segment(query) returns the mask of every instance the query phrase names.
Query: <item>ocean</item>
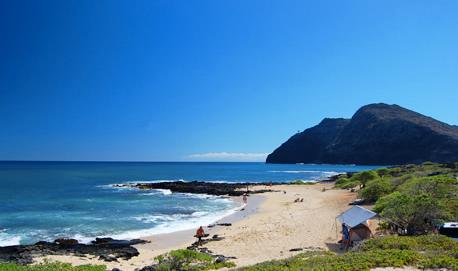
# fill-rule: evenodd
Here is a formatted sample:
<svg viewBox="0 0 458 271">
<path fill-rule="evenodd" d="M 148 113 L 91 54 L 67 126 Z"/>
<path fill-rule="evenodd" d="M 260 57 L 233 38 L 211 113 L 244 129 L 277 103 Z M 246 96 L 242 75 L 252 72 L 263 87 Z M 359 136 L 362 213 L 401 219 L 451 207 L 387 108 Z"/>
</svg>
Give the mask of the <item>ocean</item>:
<svg viewBox="0 0 458 271">
<path fill-rule="evenodd" d="M 35 243 L 40 240 L 51 241 L 58 238 L 74 238 L 86 243 L 97 237 L 104 237 L 108 236 L 121 239 L 127 239 L 194 228 L 211 223 L 236 211 L 240 205 L 226 198 L 206 195 L 175 193 L 165 190 L 154 190 L 148 191 L 131 188 L 119 188 L 112 185 L 132 182 L 191 181 L 224 182 L 286 182 L 298 179 L 314 181 L 342 172 L 368 170 L 376 166 L 334 165 L 279 165 L 259 163 L 215 163 L 193 162 L 0 162 L 0 246 Z"/>
</svg>

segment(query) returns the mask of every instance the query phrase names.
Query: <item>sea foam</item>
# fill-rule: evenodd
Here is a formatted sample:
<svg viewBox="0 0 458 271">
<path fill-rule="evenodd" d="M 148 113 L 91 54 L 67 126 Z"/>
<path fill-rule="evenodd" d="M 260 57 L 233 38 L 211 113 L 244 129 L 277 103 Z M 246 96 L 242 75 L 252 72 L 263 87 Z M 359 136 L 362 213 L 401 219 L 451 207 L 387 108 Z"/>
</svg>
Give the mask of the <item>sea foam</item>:
<svg viewBox="0 0 458 271">
<path fill-rule="evenodd" d="M 21 240 L 21 237 L 8 234 L 5 230 L 1 230 L 0 233 L 0 247 L 2 246 L 6 246 L 19 245 Z"/>
<path fill-rule="evenodd" d="M 242 208 L 244 206 L 242 205 L 229 210 L 217 212 L 211 214 L 208 212 L 195 212 L 190 215 L 186 215 L 156 216 L 154 215 L 142 217 L 135 217 L 144 221 L 159 222 L 157 221 L 162 220 L 159 224 L 151 228 L 147 229 L 128 231 L 121 233 L 108 236 L 117 239 L 129 239 L 138 238 L 155 235 L 187 230 L 195 229 L 201 226 L 205 226 L 214 223 L 223 218 L 233 214 Z"/>
</svg>

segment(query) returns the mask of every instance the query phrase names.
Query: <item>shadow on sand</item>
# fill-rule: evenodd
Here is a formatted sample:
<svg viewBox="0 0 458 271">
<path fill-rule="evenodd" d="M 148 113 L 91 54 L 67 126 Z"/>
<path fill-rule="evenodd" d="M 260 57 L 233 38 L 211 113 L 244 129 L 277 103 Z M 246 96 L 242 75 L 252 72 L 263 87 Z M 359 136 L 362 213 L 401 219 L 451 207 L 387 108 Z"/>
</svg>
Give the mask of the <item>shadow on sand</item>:
<svg viewBox="0 0 458 271">
<path fill-rule="evenodd" d="M 345 252 L 342 248 L 341 250 L 341 244 L 337 243 L 333 242 L 335 243 L 325 243 L 328 249 L 333 252 L 340 254 L 343 254 Z"/>
</svg>

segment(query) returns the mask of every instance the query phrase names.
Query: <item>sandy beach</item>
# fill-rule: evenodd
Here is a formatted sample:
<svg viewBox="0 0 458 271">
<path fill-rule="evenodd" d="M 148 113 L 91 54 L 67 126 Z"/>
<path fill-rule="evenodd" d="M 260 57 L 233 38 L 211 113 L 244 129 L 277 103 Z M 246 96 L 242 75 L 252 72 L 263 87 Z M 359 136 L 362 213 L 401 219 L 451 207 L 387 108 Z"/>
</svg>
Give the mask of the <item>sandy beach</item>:
<svg viewBox="0 0 458 271">
<path fill-rule="evenodd" d="M 205 227 L 206 231 L 210 236 L 217 234 L 225 239 L 218 241 L 210 242 L 204 246 L 215 254 L 236 257 L 234 261 L 238 267 L 255 264 L 263 261 L 284 258 L 300 252 L 290 252 L 290 249 L 300 248 L 311 249 L 328 249 L 333 247 L 338 239 L 335 218 L 339 213 L 348 208 L 348 203 L 355 198 L 355 194 L 344 190 L 338 190 L 332 189 L 332 184 L 319 183 L 314 185 L 287 185 L 273 186 L 279 192 L 272 192 L 250 196 L 246 208 L 217 222 L 222 223 L 232 223 L 232 226 L 216 226 L 211 228 Z M 193 237 L 195 230 L 190 230 L 141 238 L 150 241 L 151 243 L 136 245 L 140 255 L 127 261 L 113 262 L 108 263 L 91 256 L 85 257 L 52 255 L 45 257 L 49 260 L 69 262 L 75 265 L 88 264 L 100 264 L 105 265 L 110 269 L 115 267 L 124 270 L 133 270 L 151 264 L 156 256 L 174 249 L 185 248 L 195 241 Z M 303 202 L 293 202 L 298 198 L 303 198 Z M 264 189 L 267 187 L 259 186 L 252 189 Z M 37 263 L 45 258 L 36 258 Z"/>
</svg>

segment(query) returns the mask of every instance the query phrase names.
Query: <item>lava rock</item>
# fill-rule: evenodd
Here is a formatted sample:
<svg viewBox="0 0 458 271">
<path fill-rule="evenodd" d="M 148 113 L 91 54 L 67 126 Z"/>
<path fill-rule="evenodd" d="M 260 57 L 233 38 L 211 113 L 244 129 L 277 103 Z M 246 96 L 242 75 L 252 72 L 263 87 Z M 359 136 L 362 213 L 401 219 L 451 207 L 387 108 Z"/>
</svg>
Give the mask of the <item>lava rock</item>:
<svg viewBox="0 0 458 271">
<path fill-rule="evenodd" d="M 128 260 L 139 255 L 138 251 L 133 245 L 147 242 L 139 239 L 129 240 L 117 240 L 110 238 L 98 238 L 90 244 L 81 244 L 76 241 L 78 240 L 66 239 L 58 239 L 54 242 L 40 241 L 32 245 L 21 245 L 0 247 L 0 261 L 9 262 L 14 262 L 22 265 L 31 264 L 34 256 L 61 255 L 77 255 L 81 257 L 88 255 L 99 256 L 100 259 L 107 261 L 117 261 L 118 258 Z"/>
<path fill-rule="evenodd" d="M 103 255 L 105 254 L 99 256 L 100 261 L 101 260 L 103 260 L 107 262 L 118 262 L 117 258 L 115 256 L 111 255 Z"/>
<path fill-rule="evenodd" d="M 249 186 L 269 185 L 271 183 L 212 183 L 195 181 L 191 182 L 175 181 L 173 182 L 147 183 L 143 183 L 125 184 L 121 186 L 126 187 L 132 187 L 140 189 L 164 189 L 169 190 L 173 192 L 183 193 L 202 194 L 222 196 L 224 195 L 233 196 L 241 196 L 246 193 L 252 194 L 257 193 L 273 192 L 273 189 L 262 189 L 254 191 L 248 190 Z"/>
<path fill-rule="evenodd" d="M 79 244 L 78 240 L 74 239 L 70 239 L 60 238 L 62 239 L 57 239 L 53 242 L 61 246 L 67 247 L 70 246 L 78 245 Z"/>
</svg>

